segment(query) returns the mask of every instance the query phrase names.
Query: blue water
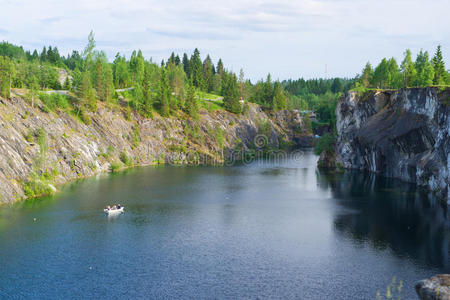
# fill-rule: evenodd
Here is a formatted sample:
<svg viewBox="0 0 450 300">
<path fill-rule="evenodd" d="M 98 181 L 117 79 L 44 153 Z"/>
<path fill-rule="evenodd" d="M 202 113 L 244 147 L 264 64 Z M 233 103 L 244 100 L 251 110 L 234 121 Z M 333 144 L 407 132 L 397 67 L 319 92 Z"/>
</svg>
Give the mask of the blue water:
<svg viewBox="0 0 450 300">
<path fill-rule="evenodd" d="M 57 196 L 29 201 L 0 209 L 0 298 L 13 299 L 151 299 L 158 298 L 225 299 L 247 298 L 294 299 L 374 299 L 378 289 L 383 294 L 395 275 L 396 282 L 403 281 L 402 299 L 415 299 L 414 282 L 438 273 L 450 272 L 450 215 L 446 207 L 410 185 L 361 173 L 330 175 L 321 174 L 315 169 L 316 156 L 308 152 L 302 159 L 288 159 L 281 161 L 262 161 L 229 167 L 145 167 L 114 175 L 106 175 L 69 185 Z M 125 206 L 126 213 L 111 219 L 102 214 L 103 206 L 119 202 Z"/>
</svg>

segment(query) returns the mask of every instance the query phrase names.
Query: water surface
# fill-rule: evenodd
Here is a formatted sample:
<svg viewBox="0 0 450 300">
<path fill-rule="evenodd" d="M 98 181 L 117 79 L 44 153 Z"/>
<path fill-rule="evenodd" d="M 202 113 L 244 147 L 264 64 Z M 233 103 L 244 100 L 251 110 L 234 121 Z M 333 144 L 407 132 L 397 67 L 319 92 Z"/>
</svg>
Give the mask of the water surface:
<svg viewBox="0 0 450 300">
<path fill-rule="evenodd" d="M 411 185 L 362 173 L 348 173 L 340 175 L 324 175 L 315 170 L 316 156 L 308 152 L 302 159 L 288 159 L 281 161 L 259 161 L 246 166 L 218 167 L 154 167 L 138 168 L 124 173 L 85 180 L 68 186 L 57 196 L 30 201 L 0 210 L 0 298 L 73 299 L 193 298 L 350 299 L 374 299 L 377 291 L 384 292 L 394 276 L 404 282 L 401 299 L 415 299 L 414 284 L 417 280 L 439 273 L 450 272 L 450 214 L 444 206 Z M 119 202 L 126 207 L 126 213 L 114 218 L 108 218 L 102 212 L 103 206 Z"/>
</svg>

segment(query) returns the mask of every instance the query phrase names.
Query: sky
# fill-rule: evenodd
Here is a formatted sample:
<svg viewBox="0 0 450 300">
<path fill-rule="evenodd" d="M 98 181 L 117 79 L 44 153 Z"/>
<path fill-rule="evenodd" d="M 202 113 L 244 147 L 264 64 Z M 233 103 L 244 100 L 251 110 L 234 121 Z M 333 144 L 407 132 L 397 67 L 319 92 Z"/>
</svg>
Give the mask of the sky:
<svg viewBox="0 0 450 300">
<path fill-rule="evenodd" d="M 414 57 L 421 48 L 433 54 L 438 44 L 442 46 L 446 67 L 450 68 L 450 0 L 281 0 L 253 1 L 245 0 L 231 1 L 167 0 L 163 1 L 95 0 L 0 0 L 0 39 L 22 46 L 26 49 L 41 49 L 45 45 L 56 45 L 62 55 L 74 50 L 82 50 L 86 44 L 89 31 L 94 30 L 98 50 L 105 50 L 111 61 L 118 51 L 128 57 L 134 49 L 141 49 L 145 57 L 157 62 L 170 56 L 171 52 L 191 54 L 197 46 L 203 59 L 209 53 L 215 63 L 221 57 L 226 68 L 237 73 L 242 67 L 246 77 L 256 81 L 271 73 L 273 79 L 333 77 L 354 77 L 369 60 L 374 66 L 384 57 L 395 57 L 400 63 L 405 49 L 411 49 Z"/>
</svg>

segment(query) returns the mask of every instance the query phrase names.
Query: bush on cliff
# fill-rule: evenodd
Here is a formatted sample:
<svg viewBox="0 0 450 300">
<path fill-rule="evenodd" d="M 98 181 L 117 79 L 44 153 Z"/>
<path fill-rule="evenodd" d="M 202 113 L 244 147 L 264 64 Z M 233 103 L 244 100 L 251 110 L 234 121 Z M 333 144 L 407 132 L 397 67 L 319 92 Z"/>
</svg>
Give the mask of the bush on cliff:
<svg viewBox="0 0 450 300">
<path fill-rule="evenodd" d="M 334 150 L 335 138 L 333 135 L 326 133 L 328 134 L 326 134 L 319 138 L 315 148 L 314 151 L 316 155 L 320 155 L 323 152 L 327 152 L 332 153 Z"/>
</svg>

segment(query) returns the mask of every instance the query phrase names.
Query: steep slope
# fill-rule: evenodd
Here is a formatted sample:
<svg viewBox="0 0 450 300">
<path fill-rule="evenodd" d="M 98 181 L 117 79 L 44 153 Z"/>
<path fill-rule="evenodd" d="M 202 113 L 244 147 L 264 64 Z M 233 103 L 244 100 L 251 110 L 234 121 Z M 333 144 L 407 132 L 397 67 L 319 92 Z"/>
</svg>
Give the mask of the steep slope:
<svg viewBox="0 0 450 300">
<path fill-rule="evenodd" d="M 348 93 L 339 102 L 336 110 L 338 136 L 336 145 L 337 161 L 343 168 L 366 170 L 380 173 L 385 176 L 397 178 L 420 185 L 426 186 L 438 195 L 445 198 L 449 197 L 450 163 L 450 120 L 449 116 L 450 106 L 450 89 L 442 90 L 435 88 L 412 88 L 395 91 L 373 91 L 362 94 L 353 92 Z"/>
<path fill-rule="evenodd" d="M 259 106 L 251 104 L 244 115 L 236 115 L 223 111 L 210 112 L 201 110 L 199 120 L 193 120 L 180 113 L 177 117 L 163 118 L 157 115 L 152 119 L 146 119 L 133 113 L 128 117 L 125 108 L 118 106 L 112 108 L 101 105 L 96 113 L 90 113 L 91 124 L 87 125 L 65 111 L 44 112 L 39 101 L 34 108 L 19 95 L 13 94 L 11 99 L 0 99 L 0 202 L 11 202 L 31 196 L 51 192 L 59 185 L 73 179 L 90 176 L 116 168 L 133 165 L 145 165 L 158 163 L 195 164 L 220 164 L 228 157 L 231 150 L 236 149 L 246 150 L 260 146 L 264 147 L 277 148 L 282 144 L 292 144 L 309 134 L 302 131 L 303 121 L 297 114 L 290 112 L 280 112 L 271 119 Z M 257 145 L 254 144 L 255 137 L 262 133 L 268 138 L 261 138 Z M 289 123 L 289 128 L 282 127 Z"/>
</svg>

